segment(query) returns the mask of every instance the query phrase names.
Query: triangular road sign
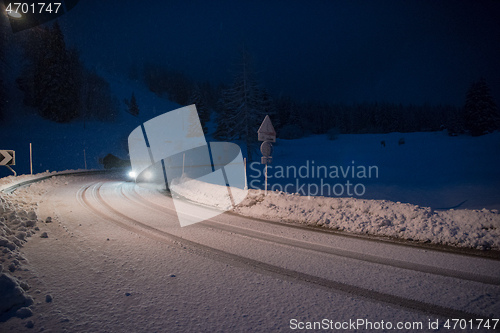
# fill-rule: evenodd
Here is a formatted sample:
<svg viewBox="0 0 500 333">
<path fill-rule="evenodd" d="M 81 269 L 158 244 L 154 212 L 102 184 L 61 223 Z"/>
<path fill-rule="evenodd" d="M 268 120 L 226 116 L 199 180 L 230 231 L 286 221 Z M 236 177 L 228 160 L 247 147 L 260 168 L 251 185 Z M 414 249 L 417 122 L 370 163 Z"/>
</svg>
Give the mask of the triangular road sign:
<svg viewBox="0 0 500 333">
<path fill-rule="evenodd" d="M 266 115 L 266 116 L 258 131 L 258 140 L 261 141 L 266 141 L 275 142 L 276 137 L 276 133 L 270 119 L 268 115 Z"/>
</svg>

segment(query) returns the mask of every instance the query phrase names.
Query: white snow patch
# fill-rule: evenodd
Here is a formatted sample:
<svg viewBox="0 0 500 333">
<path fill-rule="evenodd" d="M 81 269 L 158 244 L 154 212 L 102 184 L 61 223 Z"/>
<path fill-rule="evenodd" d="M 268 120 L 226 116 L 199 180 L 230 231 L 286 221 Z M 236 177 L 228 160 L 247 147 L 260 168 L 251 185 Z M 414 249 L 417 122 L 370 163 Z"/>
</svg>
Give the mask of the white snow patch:
<svg viewBox="0 0 500 333">
<path fill-rule="evenodd" d="M 22 306 L 30 306 L 34 300 L 25 292 L 30 288 L 26 282 L 13 277 L 9 274 L 23 269 L 28 265 L 28 261 L 23 256 L 20 249 L 29 238 L 39 231 L 38 224 L 44 222 L 38 219 L 37 209 L 38 203 L 43 195 L 55 187 L 67 185 L 74 178 L 66 176 L 55 177 L 55 175 L 69 173 L 75 171 L 69 170 L 57 173 L 46 173 L 13 177 L 7 177 L 0 180 L 0 296 L 0 314 Z M 3 193 L 1 190 L 13 185 L 32 179 L 39 179 L 51 175 L 51 177 L 18 189 L 11 194 Z M 24 307 L 17 310 L 15 315 L 23 319 L 32 315 L 31 309 Z"/>
<path fill-rule="evenodd" d="M 231 202 L 239 203 L 243 201 L 248 191 L 239 188 L 216 185 L 195 179 L 190 179 L 184 175 L 180 178 L 174 179 L 170 184 L 170 190 L 176 194 L 195 202 L 201 204 L 213 207 L 217 209 L 226 211 L 233 208 Z M 231 201 L 230 193 L 232 197 Z"/>
<path fill-rule="evenodd" d="M 394 202 L 385 200 L 370 200 L 351 198 L 310 197 L 276 191 L 264 195 L 264 191 L 258 190 L 249 190 L 247 197 L 232 210 L 246 216 L 269 219 L 275 221 L 297 222 L 309 225 L 318 226 L 361 234 L 368 234 L 394 237 L 425 242 L 483 249 L 500 248 L 500 215 L 497 210 L 457 210 L 435 211 L 431 208 L 405 203 Z M 216 208 L 229 210 L 233 207 L 220 205 L 220 198 L 228 193 L 226 187 L 193 180 L 183 182 L 179 187 L 174 181 L 171 188 L 174 192 L 200 204 L 212 206 Z M 238 195 L 245 191 L 235 188 L 231 188 L 232 195 Z"/>
</svg>

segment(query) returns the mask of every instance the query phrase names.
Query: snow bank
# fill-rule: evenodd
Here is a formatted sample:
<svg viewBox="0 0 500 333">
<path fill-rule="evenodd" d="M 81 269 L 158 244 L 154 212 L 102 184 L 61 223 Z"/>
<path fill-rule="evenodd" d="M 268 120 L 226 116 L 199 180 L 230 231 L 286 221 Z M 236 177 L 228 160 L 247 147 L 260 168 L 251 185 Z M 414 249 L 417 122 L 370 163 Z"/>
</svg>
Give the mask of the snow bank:
<svg viewBox="0 0 500 333">
<path fill-rule="evenodd" d="M 194 201 L 200 204 L 210 206 L 220 210 L 226 211 L 232 209 L 228 188 L 225 186 L 211 184 L 194 179 L 190 179 L 184 175 L 180 178 L 177 178 L 172 181 L 169 186 L 171 191 L 189 200 Z M 231 187 L 231 193 L 234 202 L 239 203 L 246 197 L 246 191 L 235 187 Z"/>
<path fill-rule="evenodd" d="M 0 314 L 17 308 L 16 316 L 23 318 L 30 316 L 32 312 L 28 307 L 33 303 L 32 297 L 28 295 L 29 285 L 25 282 L 14 278 L 10 274 L 22 269 L 28 265 L 28 261 L 22 255 L 20 249 L 27 240 L 40 230 L 37 225 L 44 222 L 38 219 L 37 204 L 45 193 L 54 187 L 67 185 L 73 177 L 61 176 L 57 177 L 53 176 L 26 187 L 20 188 L 10 194 L 0 192 Z M 2 178 L 0 188 L 5 188 L 27 180 L 50 176 L 51 172 L 42 174 Z"/>
<path fill-rule="evenodd" d="M 29 306 L 33 304 L 33 298 L 27 294 L 24 288 L 29 289 L 26 284 L 21 282 L 15 278 L 6 273 L 0 273 L 0 314 L 4 313 L 17 306 Z M 19 314 L 26 318 L 25 311 L 24 311 Z"/>
<path fill-rule="evenodd" d="M 500 213 L 496 210 L 457 210 L 435 211 L 428 207 L 421 207 L 412 204 L 380 200 L 368 200 L 352 198 L 310 197 L 276 191 L 270 192 L 265 196 L 262 190 L 249 190 L 248 195 L 233 211 L 246 216 L 268 219 L 275 221 L 297 222 L 309 225 L 318 226 L 361 234 L 368 234 L 394 237 L 425 242 L 481 249 L 500 248 Z M 221 207 L 219 199 L 228 193 L 226 187 L 193 180 L 183 182 L 182 188 L 174 182 L 171 187 L 174 192 L 200 204 L 212 206 L 217 208 L 229 210 L 233 207 Z M 236 195 L 246 192 L 236 188 L 231 188 L 231 192 Z"/>
<path fill-rule="evenodd" d="M 26 240 L 34 234 L 36 230 L 37 218 L 36 212 L 31 208 L 25 206 L 26 202 L 17 200 L 13 201 L 9 200 L 8 196 L 0 193 L 0 260 L 3 262 L 0 265 L 0 314 L 8 311 L 17 306 L 29 306 L 33 303 L 33 299 L 25 292 L 30 288 L 27 283 L 21 282 L 7 273 L 7 271 L 14 272 L 22 267 L 27 261 L 21 254 L 19 249 Z"/>
<path fill-rule="evenodd" d="M 381 200 L 367 200 L 352 198 L 308 197 L 280 192 L 270 192 L 266 197 L 261 190 L 250 190 L 246 199 L 233 210 L 237 213 L 248 216 L 270 219 L 276 221 L 291 221 L 356 233 L 389 236 L 418 241 L 482 249 L 500 248 L 500 215 L 497 210 L 457 210 L 435 211 L 430 208 L 411 204 Z"/>
</svg>

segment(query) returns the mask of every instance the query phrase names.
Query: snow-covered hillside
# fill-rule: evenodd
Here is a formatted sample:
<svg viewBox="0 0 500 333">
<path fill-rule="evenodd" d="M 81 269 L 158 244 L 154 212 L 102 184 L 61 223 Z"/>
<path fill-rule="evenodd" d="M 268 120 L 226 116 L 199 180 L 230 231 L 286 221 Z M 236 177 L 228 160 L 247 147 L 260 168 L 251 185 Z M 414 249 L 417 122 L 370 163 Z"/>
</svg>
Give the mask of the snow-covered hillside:
<svg viewBox="0 0 500 333">
<path fill-rule="evenodd" d="M 309 196 L 350 197 L 363 200 L 375 199 L 414 204 L 435 209 L 500 209 L 500 132 L 477 137 L 464 136 L 452 137 L 443 132 L 339 135 L 338 140 L 329 141 L 325 135 L 313 135 L 297 140 L 283 140 L 278 137 L 273 155 L 274 159 L 268 170 L 269 189 Z M 140 108 L 140 117 L 131 116 L 123 110 L 117 122 L 111 123 L 87 122 L 84 128 L 84 123 L 58 124 L 43 119 L 24 108 L 12 108 L 12 105 L 22 105 L 20 92 L 15 89 L 9 112 L 21 112 L 27 115 L 0 124 L 2 136 L 1 149 L 15 149 L 17 162 L 14 168 L 19 174 L 29 174 L 29 142 L 33 144 L 33 168 L 35 173 L 84 168 L 86 161 L 88 169 L 103 169 L 98 160 L 110 152 L 122 158 L 127 158 L 127 137 L 132 130 L 144 122 L 160 114 L 178 108 L 178 105 L 161 98 L 152 93 L 140 82 L 131 81 L 107 72 L 100 72 L 110 83 L 113 91 L 120 101 L 134 93 Z M 255 161 L 247 163 L 247 176 L 249 189 L 264 189 L 264 166 Z M 12 174 L 6 168 L 0 168 L 0 177 Z M 214 130 L 214 123 L 209 123 L 209 128 Z M 206 141 L 214 141 L 209 134 Z"/>
<path fill-rule="evenodd" d="M 353 198 L 387 200 L 405 202 L 438 209 L 454 207 L 462 203 L 458 208 L 480 209 L 484 208 L 500 209 L 500 132 L 478 137 L 464 136 L 452 137 L 447 135 L 446 130 L 441 132 L 340 135 L 336 141 L 328 141 L 325 135 L 316 135 L 297 140 L 279 140 L 275 146 L 273 162 L 268 170 L 270 189 L 284 191 L 291 193 L 298 192 L 302 195 L 347 197 L 348 187 Z M 264 188 L 263 166 L 258 163 L 247 167 L 249 188 Z M 405 144 L 398 144 L 403 137 Z M 380 142 L 385 141 L 385 148 Z M 346 186 L 347 180 L 352 185 Z"/>
<path fill-rule="evenodd" d="M 130 99 L 131 93 L 135 94 L 140 110 L 139 116 L 135 117 L 125 112 L 125 105 L 121 101 L 121 113 L 115 123 L 105 123 L 94 121 L 59 124 L 44 119 L 37 115 L 29 108 L 23 106 L 21 93 L 16 89 L 11 89 L 13 94 L 8 105 L 8 113 L 5 121 L 0 122 L 0 149 L 16 150 L 16 164 L 13 168 L 20 174 L 26 174 L 30 172 L 29 159 L 29 143 L 33 145 L 33 169 L 34 173 L 49 171 L 61 171 L 69 169 L 85 169 L 85 158 L 88 169 L 102 169 L 102 165 L 98 163 L 99 159 L 111 153 L 122 158 L 127 158 L 127 138 L 131 131 L 144 122 L 154 117 L 179 107 L 179 105 L 159 97 L 150 91 L 142 84 L 102 71 L 100 75 L 106 78 L 119 101 Z M 3 166 L 0 170 L 0 177 L 8 176 L 13 174 Z M 14 114 L 23 116 L 12 116 Z M 12 87 L 16 86 L 11 82 Z"/>
</svg>

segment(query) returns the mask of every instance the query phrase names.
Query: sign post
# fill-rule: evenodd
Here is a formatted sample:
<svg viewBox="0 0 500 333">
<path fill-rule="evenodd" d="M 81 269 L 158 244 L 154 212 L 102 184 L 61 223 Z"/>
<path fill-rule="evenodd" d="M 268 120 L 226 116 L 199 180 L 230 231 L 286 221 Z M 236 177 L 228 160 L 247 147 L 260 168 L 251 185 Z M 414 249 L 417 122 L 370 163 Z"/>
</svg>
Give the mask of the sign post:
<svg viewBox="0 0 500 333">
<path fill-rule="evenodd" d="M 86 155 L 85 149 L 83 149 L 84 159 L 85 170 L 87 170 L 87 166 Z"/>
<path fill-rule="evenodd" d="M 33 168 L 32 157 L 32 143 L 30 143 L 30 173 L 32 176 L 33 172 Z"/>
<path fill-rule="evenodd" d="M 0 150 L 0 166 L 5 166 L 14 173 L 15 177 L 18 174 L 9 166 L 14 165 L 15 165 L 15 151 L 11 150 Z"/>
<path fill-rule="evenodd" d="M 244 158 L 244 173 L 245 183 L 244 190 L 248 190 L 247 178 L 246 165 L 246 158 Z"/>
<path fill-rule="evenodd" d="M 260 149 L 263 156 L 261 158 L 261 163 L 265 165 L 265 195 L 267 195 L 267 165 L 272 163 L 272 156 L 273 149 L 272 142 L 276 142 L 276 133 L 270 119 L 267 114 L 258 131 L 258 141 L 264 141 L 261 146 Z"/>
</svg>

